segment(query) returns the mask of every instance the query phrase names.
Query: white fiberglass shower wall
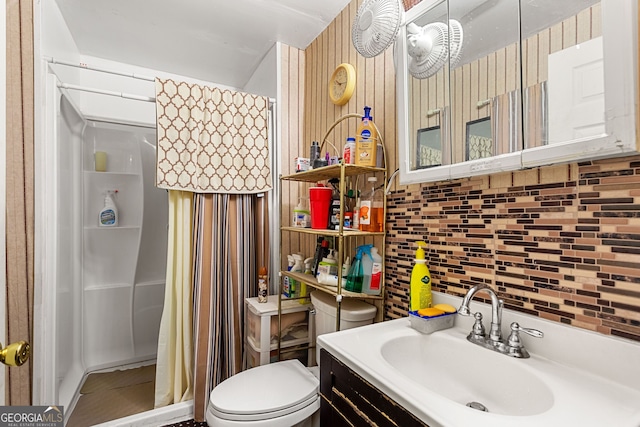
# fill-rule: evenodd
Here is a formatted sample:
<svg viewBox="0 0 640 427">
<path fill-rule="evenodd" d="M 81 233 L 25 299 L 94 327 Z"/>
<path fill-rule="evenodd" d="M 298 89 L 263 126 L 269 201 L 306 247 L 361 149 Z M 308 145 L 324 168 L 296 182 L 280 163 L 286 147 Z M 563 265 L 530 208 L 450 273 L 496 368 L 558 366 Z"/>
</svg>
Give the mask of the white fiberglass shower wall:
<svg viewBox="0 0 640 427">
<path fill-rule="evenodd" d="M 99 101 L 100 94 L 82 99 L 58 88 L 59 80 L 50 74 L 48 85 L 49 139 L 53 147 L 53 168 L 56 172 L 55 183 L 49 183 L 55 205 L 50 207 L 54 225 L 50 231 L 56 246 L 55 255 L 49 260 L 55 267 L 55 357 L 52 367 L 55 371 L 55 402 L 69 407 L 73 402 L 83 377 L 90 371 L 152 360 L 156 358 L 159 324 L 163 306 L 166 265 L 168 210 L 167 191 L 155 188 L 155 154 L 156 136 L 154 128 L 87 118 L 79 105 Z M 118 210 L 118 225 L 114 227 L 99 226 L 98 215 L 104 204 L 104 195 L 109 190 L 116 190 L 115 203 Z M 107 171 L 95 171 L 94 153 L 99 151 L 107 154 Z"/>
</svg>

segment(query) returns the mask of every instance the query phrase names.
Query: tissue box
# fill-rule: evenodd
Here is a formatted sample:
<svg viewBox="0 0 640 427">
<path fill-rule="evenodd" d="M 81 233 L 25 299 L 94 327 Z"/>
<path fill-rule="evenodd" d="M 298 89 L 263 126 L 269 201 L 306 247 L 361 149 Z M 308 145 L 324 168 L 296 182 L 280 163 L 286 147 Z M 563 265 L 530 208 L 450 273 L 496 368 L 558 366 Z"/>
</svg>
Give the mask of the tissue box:
<svg viewBox="0 0 640 427">
<path fill-rule="evenodd" d="M 455 317 L 457 316 L 457 312 L 451 313 L 447 313 L 433 317 L 421 317 L 415 312 L 409 312 L 410 323 L 412 327 L 422 333 L 429 334 L 436 331 L 450 328 L 454 326 Z"/>
</svg>

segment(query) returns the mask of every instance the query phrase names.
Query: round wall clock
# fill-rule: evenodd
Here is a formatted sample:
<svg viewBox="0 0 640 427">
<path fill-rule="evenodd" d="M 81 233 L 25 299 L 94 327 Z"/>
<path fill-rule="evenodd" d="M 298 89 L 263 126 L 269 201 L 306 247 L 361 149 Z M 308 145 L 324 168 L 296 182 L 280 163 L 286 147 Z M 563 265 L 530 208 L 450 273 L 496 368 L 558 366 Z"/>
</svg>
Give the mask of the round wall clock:
<svg viewBox="0 0 640 427">
<path fill-rule="evenodd" d="M 332 102 L 337 105 L 343 105 L 347 103 L 353 94 L 355 87 L 356 74 L 355 69 L 350 63 L 342 63 L 336 68 L 331 77 L 329 83 L 329 96 Z"/>
</svg>

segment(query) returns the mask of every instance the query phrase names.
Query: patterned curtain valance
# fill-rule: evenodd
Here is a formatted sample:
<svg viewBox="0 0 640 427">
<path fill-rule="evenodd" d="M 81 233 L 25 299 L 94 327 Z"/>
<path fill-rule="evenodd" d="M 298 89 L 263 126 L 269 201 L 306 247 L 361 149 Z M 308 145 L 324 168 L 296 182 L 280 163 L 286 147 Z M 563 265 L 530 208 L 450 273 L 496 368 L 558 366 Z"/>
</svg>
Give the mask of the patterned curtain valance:
<svg viewBox="0 0 640 427">
<path fill-rule="evenodd" d="M 251 194 L 271 190 L 271 177 L 268 140 L 268 98 L 261 96 L 163 79 L 156 79 L 157 151 L 156 185 L 160 188 L 205 193 Z"/>
</svg>

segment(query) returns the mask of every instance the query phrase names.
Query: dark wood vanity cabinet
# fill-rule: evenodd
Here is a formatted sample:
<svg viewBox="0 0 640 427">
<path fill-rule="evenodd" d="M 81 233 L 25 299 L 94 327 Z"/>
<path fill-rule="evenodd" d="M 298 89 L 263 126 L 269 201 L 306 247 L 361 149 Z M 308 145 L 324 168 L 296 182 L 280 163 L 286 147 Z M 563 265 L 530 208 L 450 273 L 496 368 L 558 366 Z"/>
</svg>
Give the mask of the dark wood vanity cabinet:
<svg viewBox="0 0 640 427">
<path fill-rule="evenodd" d="M 380 391 L 325 350 L 321 348 L 320 390 L 321 396 L 320 423 L 321 427 L 364 426 L 393 427 L 429 427 Z"/>
</svg>

